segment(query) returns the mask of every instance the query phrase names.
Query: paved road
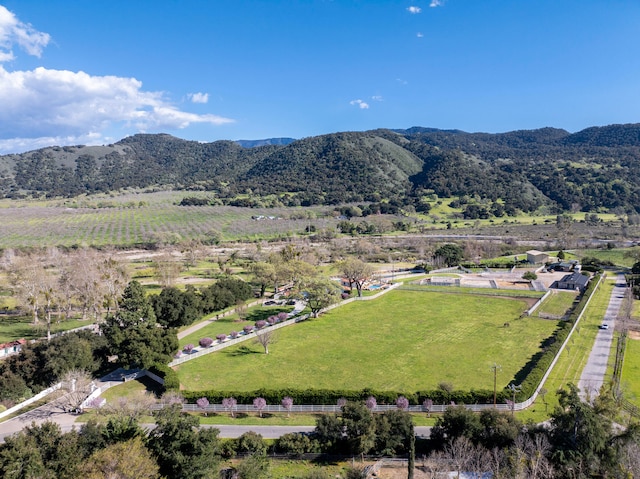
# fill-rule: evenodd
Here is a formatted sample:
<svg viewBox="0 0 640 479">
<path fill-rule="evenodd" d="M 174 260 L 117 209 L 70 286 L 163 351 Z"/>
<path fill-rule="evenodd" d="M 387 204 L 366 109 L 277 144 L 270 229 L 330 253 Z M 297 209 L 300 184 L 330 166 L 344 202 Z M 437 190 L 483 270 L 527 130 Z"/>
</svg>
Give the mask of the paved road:
<svg viewBox="0 0 640 479">
<path fill-rule="evenodd" d="M 79 419 L 76 415 L 69 414 L 53 409 L 48 405 L 30 412 L 6 422 L 0 423 L 0 442 L 4 442 L 4 438 L 21 430 L 33 422 L 40 424 L 46 421 L 52 421 L 59 424 L 63 432 L 67 432 L 75 428 L 81 427 L 82 422 L 74 422 Z M 220 437 L 225 438 L 236 438 L 248 431 L 253 431 L 260 434 L 266 439 L 275 439 L 285 434 L 297 432 L 308 433 L 314 431 L 314 426 L 257 426 L 235 425 L 205 425 L 202 427 L 213 427 L 220 430 Z M 430 435 L 431 427 L 419 426 L 414 429 L 417 437 L 427 437 Z M 152 424 L 141 424 L 146 429 L 151 429 L 156 425 Z"/>
<path fill-rule="evenodd" d="M 181 339 L 205 327 L 218 319 L 215 317 L 210 319 L 197 323 L 182 331 L 177 334 L 178 339 Z M 296 301 L 293 311 L 291 311 L 288 315 L 293 316 L 303 311 L 306 306 L 304 302 L 300 301 Z M 220 319 L 221 318 L 234 313 L 235 309 L 226 312 L 219 315 Z M 253 302 L 247 305 L 250 307 L 260 304 L 267 299 L 261 299 L 263 300 Z"/>
<path fill-rule="evenodd" d="M 47 421 L 55 422 L 60 425 L 63 431 L 67 431 L 72 428 L 78 416 L 64 412 L 64 411 L 56 401 L 53 401 L 33 410 L 29 411 L 14 418 L 0 423 L 0 442 L 4 442 L 5 437 L 13 434 L 34 423 L 41 424 Z"/>
<path fill-rule="evenodd" d="M 617 274 L 615 283 L 605 315 L 601 323 L 609 324 L 609 330 L 600 329 L 597 334 L 595 342 L 578 384 L 580 391 L 580 395 L 583 400 L 592 400 L 597 396 L 604 382 L 612 343 L 614 335 L 616 320 L 624 298 L 626 284 L 623 274 Z"/>
</svg>

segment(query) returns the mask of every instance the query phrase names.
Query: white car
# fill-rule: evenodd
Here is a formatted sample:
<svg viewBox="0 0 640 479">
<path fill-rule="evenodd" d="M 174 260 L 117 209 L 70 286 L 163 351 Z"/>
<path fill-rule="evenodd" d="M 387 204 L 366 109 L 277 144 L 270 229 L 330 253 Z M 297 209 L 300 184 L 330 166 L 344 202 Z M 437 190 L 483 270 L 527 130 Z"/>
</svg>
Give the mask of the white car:
<svg viewBox="0 0 640 479">
<path fill-rule="evenodd" d="M 603 330 L 607 330 L 609 327 L 610 326 L 606 323 L 604 323 L 600 325 L 599 328 Z"/>
</svg>

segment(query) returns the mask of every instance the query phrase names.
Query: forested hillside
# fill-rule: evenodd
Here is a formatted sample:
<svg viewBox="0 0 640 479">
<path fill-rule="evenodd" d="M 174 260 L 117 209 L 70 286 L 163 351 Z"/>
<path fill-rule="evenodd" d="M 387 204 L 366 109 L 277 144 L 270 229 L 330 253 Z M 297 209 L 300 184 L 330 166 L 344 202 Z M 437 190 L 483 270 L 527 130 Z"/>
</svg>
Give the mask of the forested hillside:
<svg viewBox="0 0 640 479">
<path fill-rule="evenodd" d="M 50 147 L 17 155 L 0 156 L 0 195 L 6 197 L 43 196 L 69 196 L 131 188 L 167 188 L 208 191 L 225 203 L 252 205 L 252 198 L 268 195 L 278 196 L 281 204 L 303 205 L 354 202 L 381 202 L 423 210 L 429 208 L 423 198 L 434 193 L 441 197 L 458 196 L 468 218 L 497 216 L 523 211 L 533 211 L 543 206 L 554 212 L 577 210 L 593 212 L 608 210 L 640 212 L 640 123 L 589 128 L 573 134 L 561 129 L 548 128 L 493 134 L 416 127 L 404 130 L 379 130 L 337 133 L 298 140 L 282 139 L 237 142 L 223 141 L 204 143 L 183 140 L 164 134 L 139 134 L 107 146 Z"/>
</svg>

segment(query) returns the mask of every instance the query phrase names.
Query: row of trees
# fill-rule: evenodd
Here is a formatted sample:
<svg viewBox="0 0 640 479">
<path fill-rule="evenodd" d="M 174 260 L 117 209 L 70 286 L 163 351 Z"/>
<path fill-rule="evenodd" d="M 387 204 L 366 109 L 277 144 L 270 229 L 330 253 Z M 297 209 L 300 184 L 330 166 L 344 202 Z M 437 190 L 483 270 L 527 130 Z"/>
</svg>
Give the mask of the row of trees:
<svg viewBox="0 0 640 479">
<path fill-rule="evenodd" d="M 587 478 L 594 477 L 622 478 L 637 477 L 640 473 L 640 429 L 636 424 L 627 428 L 615 427 L 611 418 L 617 417 L 618 407 L 606 390 L 593 404 L 582 402 L 574 386 L 559 393 L 560 402 L 547 425 L 523 424 L 510 414 L 490 409 L 476 415 L 462 407 L 451 407 L 437 420 L 430 439 L 416 444 L 411 416 L 400 409 L 375 415 L 364 403 L 346 402 L 339 414 L 319 416 L 312 435 L 294 433 L 284 435 L 274 442 L 272 451 L 295 455 L 326 452 L 351 456 L 366 454 L 389 456 L 409 455 L 408 477 L 412 478 L 416 467 L 435 478 L 451 471 L 474 473 L 480 476 L 488 474 L 497 479 Z M 269 477 L 268 446 L 259 434 L 248 432 L 233 440 L 220 440 L 216 428 L 198 428 L 197 416 L 181 414 L 181 397 L 167 394 L 164 402 L 166 406 L 155 414 L 156 428 L 147 433 L 137 424 L 148 405 L 138 409 L 130 407 L 131 399 L 119 407 L 112 407 L 107 420 L 101 424 L 91 421 L 76 430 L 64 434 L 54 423 L 29 426 L 0 445 L 0 476 L 12 479 L 39 477 L 74 478 L 83 476 L 90 477 L 154 478 L 163 477 L 196 479 L 216 476 L 223 460 L 239 454 L 247 457 L 225 473 L 225 477 L 260 479 Z M 326 479 L 326 472 L 319 470 L 298 479 Z M 344 478 L 361 478 L 357 470 L 349 470 Z M 417 447 L 420 459 L 414 462 Z"/>
<path fill-rule="evenodd" d="M 52 323 L 79 313 L 84 320 L 91 316 L 95 320 L 99 319 L 103 311 L 109 312 L 115 309 L 128 281 L 128 274 L 125 267 L 119 262 L 112 258 L 87 249 L 65 254 L 53 248 L 42 254 L 34 254 L 19 256 L 9 251 L 5 253 L 3 265 L 8 275 L 11 286 L 20 307 L 25 309 L 32 316 L 34 325 L 45 324 L 47 335 L 50 339 Z"/>
</svg>

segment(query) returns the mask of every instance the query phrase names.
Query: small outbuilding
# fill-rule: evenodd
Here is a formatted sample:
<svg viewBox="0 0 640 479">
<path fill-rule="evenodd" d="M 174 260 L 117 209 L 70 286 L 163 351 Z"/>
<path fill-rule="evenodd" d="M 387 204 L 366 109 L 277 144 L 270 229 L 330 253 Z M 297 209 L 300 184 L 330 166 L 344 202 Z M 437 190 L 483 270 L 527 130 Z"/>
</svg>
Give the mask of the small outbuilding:
<svg viewBox="0 0 640 479">
<path fill-rule="evenodd" d="M 557 289 L 573 290 L 577 290 L 583 293 L 588 283 L 590 278 L 578 272 L 573 272 L 573 273 L 565 275 L 562 279 L 557 282 Z"/>
<path fill-rule="evenodd" d="M 549 262 L 549 254 L 536 250 L 530 250 L 526 252 L 527 256 L 527 262 L 533 264 L 543 264 Z"/>
</svg>

